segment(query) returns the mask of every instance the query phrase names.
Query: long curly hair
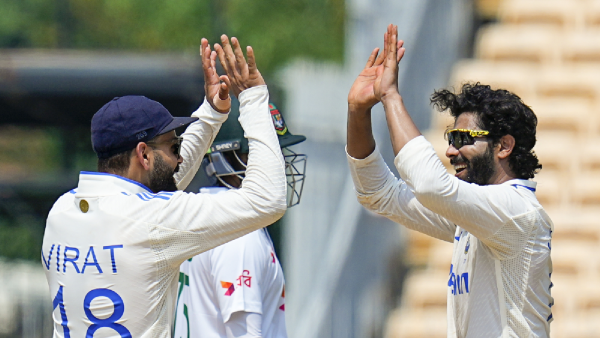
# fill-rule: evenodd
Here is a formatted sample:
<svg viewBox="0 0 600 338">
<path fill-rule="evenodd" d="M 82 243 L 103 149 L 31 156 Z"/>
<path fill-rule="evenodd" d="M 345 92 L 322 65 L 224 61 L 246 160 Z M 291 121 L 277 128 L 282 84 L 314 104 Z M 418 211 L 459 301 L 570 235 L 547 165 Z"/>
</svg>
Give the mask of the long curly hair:
<svg viewBox="0 0 600 338">
<path fill-rule="evenodd" d="M 461 92 L 457 94 L 445 89 L 434 92 L 431 97 L 431 104 L 441 112 L 448 110 L 455 120 L 463 113 L 473 113 L 477 116 L 479 127 L 490 132 L 489 136 L 493 141 L 494 145 L 498 144 L 501 137 L 505 135 L 512 135 L 515 139 L 515 146 L 509 158 L 509 167 L 517 178 L 526 179 L 533 178 L 542 167 L 537 157 L 532 149 L 536 142 L 536 134 L 537 118 L 533 111 L 516 95 L 506 90 L 494 90 L 488 85 L 477 84 L 467 83 L 462 86 Z"/>
</svg>

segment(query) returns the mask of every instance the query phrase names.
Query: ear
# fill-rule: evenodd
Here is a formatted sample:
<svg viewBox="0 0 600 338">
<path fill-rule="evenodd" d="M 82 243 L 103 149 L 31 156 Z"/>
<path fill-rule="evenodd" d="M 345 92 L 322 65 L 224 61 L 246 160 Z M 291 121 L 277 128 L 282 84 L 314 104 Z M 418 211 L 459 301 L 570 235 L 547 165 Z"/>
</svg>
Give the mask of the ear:
<svg viewBox="0 0 600 338">
<path fill-rule="evenodd" d="M 151 148 L 145 143 L 143 142 L 138 143 L 138 144 L 135 149 L 135 160 L 140 163 L 144 170 L 149 170 L 150 168 L 150 164 L 151 162 L 149 157 L 150 157 Z"/>
<path fill-rule="evenodd" d="M 498 157 L 499 159 L 503 159 L 508 158 L 514 148 L 515 144 L 515 140 L 513 136 L 511 135 L 505 135 L 500 138 L 499 143 L 500 148 L 498 153 Z"/>
</svg>

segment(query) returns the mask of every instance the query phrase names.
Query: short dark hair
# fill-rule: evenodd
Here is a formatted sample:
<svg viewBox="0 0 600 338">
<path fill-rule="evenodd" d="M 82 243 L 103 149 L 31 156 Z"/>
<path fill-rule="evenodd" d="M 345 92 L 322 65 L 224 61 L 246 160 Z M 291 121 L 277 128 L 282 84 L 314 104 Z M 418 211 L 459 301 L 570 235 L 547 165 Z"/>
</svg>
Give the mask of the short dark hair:
<svg viewBox="0 0 600 338">
<path fill-rule="evenodd" d="M 104 159 L 98 159 L 97 168 L 98 172 L 103 172 L 115 174 L 123 176 L 127 171 L 130 165 L 131 158 L 133 150 L 128 150 L 119 153 L 108 158 Z"/>
<path fill-rule="evenodd" d="M 509 167 L 517 178 L 526 179 L 533 178 L 542 167 L 536 155 L 532 150 L 536 142 L 536 136 L 537 118 L 533 111 L 516 95 L 506 90 L 500 89 L 494 90 L 488 85 L 483 85 L 479 83 L 467 83 L 463 85 L 460 93 L 455 94 L 446 89 L 435 91 L 431 97 L 431 103 L 440 111 L 449 110 L 451 115 L 456 119 L 463 113 L 473 113 L 477 116 L 479 127 L 490 132 L 489 137 L 493 140 L 493 144 L 498 144 L 500 138 L 505 135 L 512 135 L 515 139 L 515 146 L 509 158 Z"/>
</svg>

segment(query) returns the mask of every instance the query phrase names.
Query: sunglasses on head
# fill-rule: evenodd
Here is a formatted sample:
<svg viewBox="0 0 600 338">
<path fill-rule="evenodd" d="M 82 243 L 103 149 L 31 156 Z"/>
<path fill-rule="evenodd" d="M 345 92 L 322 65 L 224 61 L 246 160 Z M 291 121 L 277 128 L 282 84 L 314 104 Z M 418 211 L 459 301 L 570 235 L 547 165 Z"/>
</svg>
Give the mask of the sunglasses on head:
<svg viewBox="0 0 600 338">
<path fill-rule="evenodd" d="M 490 134 L 488 131 L 479 131 L 467 129 L 451 129 L 446 132 L 447 139 L 450 145 L 459 150 L 463 145 L 473 145 L 475 142 L 475 138 L 479 137 L 483 137 Z"/>
</svg>

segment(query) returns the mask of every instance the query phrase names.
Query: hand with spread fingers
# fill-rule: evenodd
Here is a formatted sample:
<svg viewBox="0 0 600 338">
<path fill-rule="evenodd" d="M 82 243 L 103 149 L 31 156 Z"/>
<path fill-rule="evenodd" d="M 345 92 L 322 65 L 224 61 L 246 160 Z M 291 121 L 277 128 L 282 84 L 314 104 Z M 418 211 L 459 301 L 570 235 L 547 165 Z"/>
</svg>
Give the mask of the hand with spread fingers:
<svg viewBox="0 0 600 338">
<path fill-rule="evenodd" d="M 265 85 L 265 82 L 256 65 L 254 53 L 252 47 L 248 46 L 246 49 L 248 61 L 245 59 L 238 40 L 234 37 L 231 38 L 231 44 L 227 35 L 221 35 L 221 45 L 215 43 L 214 47 L 218 55 L 220 63 L 228 76 L 222 78 L 237 97 L 243 90 L 256 86 Z"/>
<path fill-rule="evenodd" d="M 381 95 L 376 95 L 374 86 L 377 82 L 379 93 L 385 69 L 391 67 L 389 63 L 388 57 L 393 57 L 397 60 L 395 65 L 396 83 L 397 85 L 397 64 L 404 54 L 403 41 L 398 41 L 394 49 L 390 44 L 391 42 L 389 30 L 394 26 L 390 25 L 387 32 L 384 35 L 384 52 L 379 54 L 380 48 L 375 48 L 371 54 L 364 68 L 358 76 L 351 88 L 348 97 L 348 102 L 350 110 L 363 111 L 367 111 L 381 100 Z M 385 74 L 388 82 L 389 71 Z M 391 72 L 395 71 L 391 68 Z"/>
<path fill-rule="evenodd" d="M 203 38 L 201 41 L 200 54 L 202 58 L 202 62 L 205 86 L 205 93 L 207 100 L 214 109 L 222 113 L 228 113 L 231 107 L 231 99 L 229 95 L 229 87 L 227 83 L 227 75 L 218 76 L 216 69 L 216 60 L 217 54 L 215 51 L 211 51 L 210 46 L 207 39 Z"/>
<path fill-rule="evenodd" d="M 404 54 L 403 41 L 398 41 L 398 27 L 393 24 L 388 25 L 387 31 L 384 35 L 384 49 L 382 65 L 378 68 L 376 73 L 377 75 L 373 85 L 373 92 L 375 97 L 378 101 L 382 101 L 387 96 L 398 94 L 398 65 Z"/>
</svg>

